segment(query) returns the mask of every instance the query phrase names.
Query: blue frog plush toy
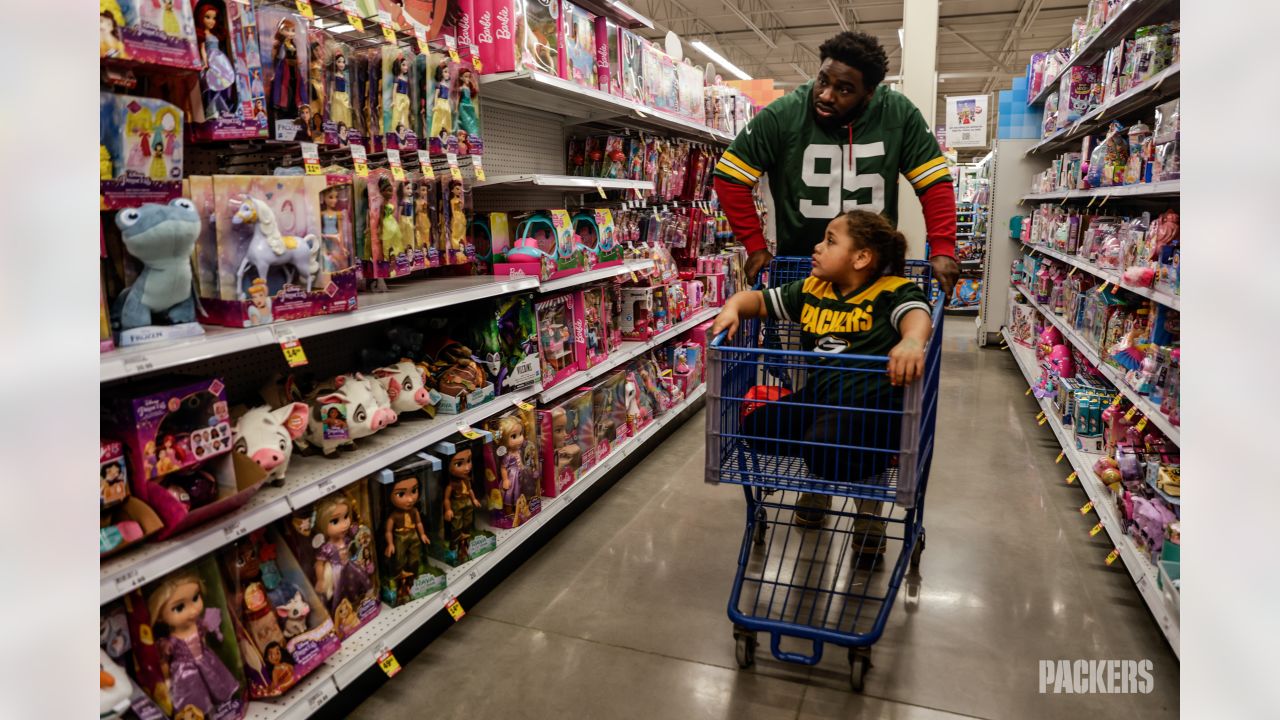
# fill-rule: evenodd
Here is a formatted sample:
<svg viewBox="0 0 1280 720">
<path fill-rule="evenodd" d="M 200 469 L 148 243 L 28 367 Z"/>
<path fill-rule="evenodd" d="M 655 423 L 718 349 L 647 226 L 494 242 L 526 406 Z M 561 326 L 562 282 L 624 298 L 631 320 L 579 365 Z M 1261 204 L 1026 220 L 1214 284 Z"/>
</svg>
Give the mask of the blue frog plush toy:
<svg viewBox="0 0 1280 720">
<path fill-rule="evenodd" d="M 121 230 L 124 246 L 131 255 L 143 262 L 144 268 L 134 283 L 119 295 L 113 308 L 113 319 L 120 329 L 126 330 L 154 324 L 153 315 L 157 315 L 173 324 L 188 323 L 196 321 L 196 312 L 191 257 L 200 229 L 199 217 L 192 201 L 179 197 L 167 204 L 146 204 L 139 207 L 120 211 L 115 218 L 116 225 Z"/>
</svg>

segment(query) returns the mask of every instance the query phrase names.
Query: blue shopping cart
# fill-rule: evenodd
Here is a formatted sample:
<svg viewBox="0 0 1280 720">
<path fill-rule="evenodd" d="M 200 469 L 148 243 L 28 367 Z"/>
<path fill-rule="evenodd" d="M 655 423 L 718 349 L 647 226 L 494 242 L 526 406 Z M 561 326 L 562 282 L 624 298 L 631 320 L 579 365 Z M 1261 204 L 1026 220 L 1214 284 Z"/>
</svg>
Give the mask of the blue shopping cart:
<svg viewBox="0 0 1280 720">
<path fill-rule="evenodd" d="M 727 612 L 734 627 L 737 661 L 742 669 L 753 665 L 758 633 L 768 633 L 772 655 L 783 661 L 814 665 L 821 660 L 826 642 L 849 649 L 851 686 L 861 692 L 870 663 L 870 646 L 880 638 L 904 577 L 915 578 L 925 542 L 923 522 L 924 497 L 933 449 L 941 353 L 942 311 L 928 263 L 913 260 L 906 271 L 933 299 L 933 336 L 926 347 L 924 376 L 904 390 L 884 387 L 887 357 L 799 351 L 799 326 L 789 321 L 744 321 L 733 341 L 716 338 L 708 352 L 706 482 L 743 485 L 746 501 L 746 525 Z M 809 258 L 775 258 L 763 282 L 774 287 L 809 276 Z M 883 567 L 896 550 L 891 571 Z"/>
</svg>

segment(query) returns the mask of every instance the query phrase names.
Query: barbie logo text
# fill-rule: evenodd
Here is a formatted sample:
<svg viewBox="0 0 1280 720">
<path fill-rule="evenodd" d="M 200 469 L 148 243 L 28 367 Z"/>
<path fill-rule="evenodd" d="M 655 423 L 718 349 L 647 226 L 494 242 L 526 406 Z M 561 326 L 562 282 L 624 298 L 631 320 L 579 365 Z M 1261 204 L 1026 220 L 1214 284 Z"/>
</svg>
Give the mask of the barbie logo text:
<svg viewBox="0 0 1280 720">
<path fill-rule="evenodd" d="M 512 36 L 510 26 L 510 17 L 509 8 L 503 7 L 497 13 L 496 17 L 498 24 L 495 34 L 496 38 L 500 40 L 509 40 Z"/>
<path fill-rule="evenodd" d="M 489 44 L 493 42 L 493 36 L 491 32 L 492 18 L 489 12 L 484 12 L 479 15 L 477 22 L 481 31 L 476 37 L 477 42 L 483 44 Z"/>
</svg>

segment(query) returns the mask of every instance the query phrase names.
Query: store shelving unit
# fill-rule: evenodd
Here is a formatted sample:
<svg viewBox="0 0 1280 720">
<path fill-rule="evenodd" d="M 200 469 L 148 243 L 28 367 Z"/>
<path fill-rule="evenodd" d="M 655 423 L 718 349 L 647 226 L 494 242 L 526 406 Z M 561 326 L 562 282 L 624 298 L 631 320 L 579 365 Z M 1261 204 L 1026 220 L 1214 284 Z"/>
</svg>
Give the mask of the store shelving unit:
<svg viewBox="0 0 1280 720">
<path fill-rule="evenodd" d="M 342 648 L 281 699 L 250 702 L 247 716 L 248 720 L 299 720 L 310 716 L 342 690 L 352 684 L 365 672 L 377 667 L 377 659 L 384 649 L 393 649 L 434 617 L 444 612 L 447 605 L 487 574 L 493 571 L 525 542 L 538 534 L 558 515 L 581 500 L 590 488 L 602 480 L 631 454 L 644 447 L 667 426 L 681 422 L 700 406 L 707 388 L 702 384 L 689 397 L 645 428 L 635 437 L 619 445 L 581 478 L 556 498 L 545 498 L 540 513 L 516 529 L 492 529 L 497 537 L 497 549 L 450 570 L 447 574 L 447 587 L 438 593 L 395 608 L 384 605 L 378 617 L 342 643 Z"/>
<path fill-rule="evenodd" d="M 490 176 L 483 181 L 475 181 L 474 188 L 488 188 L 500 186 L 513 187 L 524 185 L 567 190 L 584 190 L 589 192 L 593 190 L 637 190 L 651 193 L 654 189 L 654 182 L 633 180 L 601 178 L 582 176 L 539 174 L 530 174 L 526 175 L 512 175 Z"/>
<path fill-rule="evenodd" d="M 1057 150 L 1066 148 L 1085 136 L 1097 131 L 1107 122 L 1153 105 L 1178 95 L 1180 91 L 1180 64 L 1174 64 L 1148 80 L 1109 100 L 1066 127 L 1046 137 L 1027 150 L 1028 155 L 1050 150 Z"/>
<path fill-rule="evenodd" d="M 1062 200 L 1088 198 L 1102 198 L 1106 199 L 1119 197 L 1130 198 L 1158 198 L 1177 197 L 1180 193 L 1180 179 L 1131 185 L 1071 190 L 1062 190 L 1027 194 L 1022 197 L 1023 201 Z"/>
<path fill-rule="evenodd" d="M 1042 398 L 1038 401 L 1061 447 L 1103 526 L 1156 621 L 1176 655 L 1180 656 L 1180 625 L 1178 609 L 1178 590 L 1170 588 L 1173 603 L 1166 599 L 1164 590 L 1158 585 L 1158 568 L 1124 531 L 1122 520 L 1111 492 L 1096 476 L 1092 468 L 1099 457 L 1078 448 L 1070 432 L 1054 415 L 1055 411 L 1051 402 Z M 1016 344 L 1005 330 L 1004 338 L 1029 386 L 1033 387 L 1039 374 L 1033 351 Z"/>
<path fill-rule="evenodd" d="M 1123 282 L 1121 273 L 1104 269 L 1079 257 L 1037 244 L 1024 243 L 1025 247 L 1062 261 L 1136 295 L 1149 299 L 1170 308 L 1180 310 L 1180 296 L 1169 293 L 1157 291 L 1151 288 L 1132 286 Z"/>
</svg>

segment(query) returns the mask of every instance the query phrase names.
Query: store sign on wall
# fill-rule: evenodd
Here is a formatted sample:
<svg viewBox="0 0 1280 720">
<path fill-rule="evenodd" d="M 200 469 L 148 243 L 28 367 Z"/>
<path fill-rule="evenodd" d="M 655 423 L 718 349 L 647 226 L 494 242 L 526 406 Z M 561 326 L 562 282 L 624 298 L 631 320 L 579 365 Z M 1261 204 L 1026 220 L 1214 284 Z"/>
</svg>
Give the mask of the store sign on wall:
<svg viewBox="0 0 1280 720">
<path fill-rule="evenodd" d="M 985 147 L 988 143 L 989 94 L 976 96 L 947 96 L 946 101 L 946 146 L 953 148 L 970 147 Z"/>
</svg>

